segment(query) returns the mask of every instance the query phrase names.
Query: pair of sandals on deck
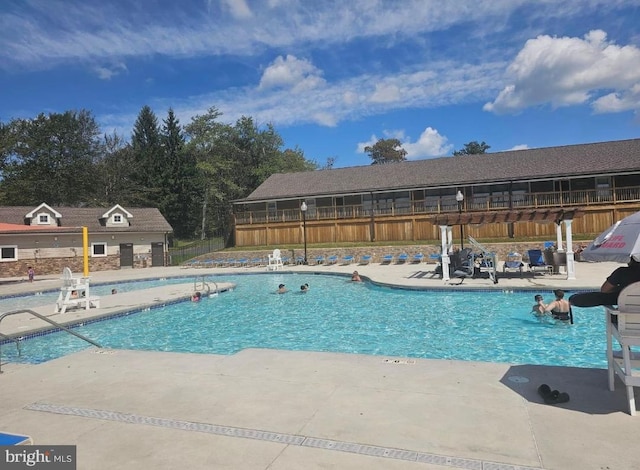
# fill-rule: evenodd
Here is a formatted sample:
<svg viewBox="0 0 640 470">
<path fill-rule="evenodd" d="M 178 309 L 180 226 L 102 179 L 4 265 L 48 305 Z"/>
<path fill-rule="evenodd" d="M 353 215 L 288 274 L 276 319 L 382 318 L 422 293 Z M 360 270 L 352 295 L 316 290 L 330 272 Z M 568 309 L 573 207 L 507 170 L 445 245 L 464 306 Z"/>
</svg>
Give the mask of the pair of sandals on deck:
<svg viewBox="0 0 640 470">
<path fill-rule="evenodd" d="M 569 402 L 570 398 L 566 392 L 560 392 L 557 390 L 552 390 L 547 384 L 543 384 L 538 387 L 538 392 L 543 399 L 545 404 L 552 405 L 564 403 Z"/>
</svg>

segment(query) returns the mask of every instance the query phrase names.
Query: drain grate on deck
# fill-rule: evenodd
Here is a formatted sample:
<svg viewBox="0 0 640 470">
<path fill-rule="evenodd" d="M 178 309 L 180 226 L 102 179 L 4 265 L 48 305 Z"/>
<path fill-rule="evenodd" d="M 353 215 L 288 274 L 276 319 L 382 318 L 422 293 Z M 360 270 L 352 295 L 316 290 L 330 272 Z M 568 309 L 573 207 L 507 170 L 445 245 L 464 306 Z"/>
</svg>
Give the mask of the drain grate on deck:
<svg viewBox="0 0 640 470">
<path fill-rule="evenodd" d="M 147 425 L 179 430 L 258 440 L 297 446 L 316 448 L 376 457 L 417 462 L 471 470 L 544 470 L 538 467 L 527 467 L 440 455 L 395 448 L 390 448 L 372 445 L 333 440 L 293 434 L 282 433 L 260 430 L 155 417 L 105 410 L 82 408 L 44 403 L 34 403 L 23 407 L 27 410 L 74 416 L 142 425 Z"/>
<path fill-rule="evenodd" d="M 399 364 L 410 365 L 414 365 L 416 364 L 416 360 L 410 359 L 385 359 L 384 358 L 383 363 L 392 364 L 396 364 L 401 365 Z"/>
</svg>

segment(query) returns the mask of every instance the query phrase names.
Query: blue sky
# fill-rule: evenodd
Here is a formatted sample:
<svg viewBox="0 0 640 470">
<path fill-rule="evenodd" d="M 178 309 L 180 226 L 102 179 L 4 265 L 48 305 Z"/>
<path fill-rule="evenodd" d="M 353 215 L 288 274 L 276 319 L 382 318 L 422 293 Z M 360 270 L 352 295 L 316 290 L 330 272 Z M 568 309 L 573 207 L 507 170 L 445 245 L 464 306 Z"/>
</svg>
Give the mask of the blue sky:
<svg viewBox="0 0 640 470">
<path fill-rule="evenodd" d="M 259 125 L 271 122 L 285 140 L 285 147 L 302 149 L 306 157 L 322 164 L 332 156 L 337 167 L 371 164 L 363 148 L 381 138 L 398 138 L 412 160 L 449 155 L 473 140 L 487 142 L 493 151 L 640 138 L 640 0 L 181 0 L 1 0 L 0 5 L 0 121 L 83 108 L 92 111 L 105 133 L 117 132 L 129 139 L 135 118 L 143 105 L 149 105 L 162 120 L 171 106 L 183 124 L 214 106 L 224 113 L 221 120 L 232 123 L 243 115 L 252 116 Z"/>
</svg>

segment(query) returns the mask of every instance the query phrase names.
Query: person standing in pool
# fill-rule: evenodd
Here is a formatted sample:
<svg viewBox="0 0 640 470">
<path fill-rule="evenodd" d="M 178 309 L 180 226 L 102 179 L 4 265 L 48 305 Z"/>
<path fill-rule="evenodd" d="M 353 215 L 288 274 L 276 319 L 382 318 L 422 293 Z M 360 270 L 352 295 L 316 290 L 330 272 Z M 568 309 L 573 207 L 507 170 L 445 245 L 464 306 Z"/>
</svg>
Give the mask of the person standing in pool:
<svg viewBox="0 0 640 470">
<path fill-rule="evenodd" d="M 289 292 L 288 291 L 285 286 L 285 284 L 279 284 L 278 288 L 279 289 L 275 292 L 279 294 L 283 294 L 287 292 Z"/>
<path fill-rule="evenodd" d="M 533 312 L 535 316 L 543 316 L 547 313 L 545 312 L 546 306 L 543 302 L 543 296 L 539 294 L 538 294 L 534 296 L 534 299 L 536 303 L 532 306 L 532 312 Z"/>
<path fill-rule="evenodd" d="M 570 319 L 570 305 L 568 301 L 564 299 L 564 291 L 559 289 L 553 291 L 555 296 L 555 300 L 550 303 L 546 306 L 545 311 L 551 313 L 552 317 L 557 320 L 561 320 L 566 321 Z"/>
</svg>

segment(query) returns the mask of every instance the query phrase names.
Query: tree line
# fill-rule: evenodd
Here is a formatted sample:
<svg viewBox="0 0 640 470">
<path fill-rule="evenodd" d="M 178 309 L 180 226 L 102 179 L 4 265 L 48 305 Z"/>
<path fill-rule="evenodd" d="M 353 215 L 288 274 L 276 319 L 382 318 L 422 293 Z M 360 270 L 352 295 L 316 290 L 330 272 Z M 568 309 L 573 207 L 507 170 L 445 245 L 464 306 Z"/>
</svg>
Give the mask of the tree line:
<svg viewBox="0 0 640 470">
<path fill-rule="evenodd" d="M 285 148 L 283 140 L 271 124 L 261 128 L 249 117 L 242 117 L 233 124 L 220 122 L 221 112 L 211 107 L 206 114 L 195 116 L 187 125 L 182 126 L 171 108 L 161 123 L 149 105 L 139 111 L 129 140 L 118 134 L 104 135 L 91 112 L 86 110 L 41 114 L 32 119 L 13 119 L 6 123 L 0 122 L 0 205 L 36 205 L 43 202 L 55 206 L 70 206 L 109 207 L 116 204 L 133 207 L 157 207 L 173 227 L 175 236 L 182 239 L 204 238 L 220 232 L 228 225 L 231 214 L 231 201 L 246 197 L 272 173 L 317 170 L 318 163 L 306 159 L 302 150 Z"/>
<path fill-rule="evenodd" d="M 150 106 L 143 106 L 135 120 L 130 140 L 116 133 L 103 135 L 92 113 L 86 110 L 41 114 L 32 119 L 14 119 L 6 123 L 0 122 L 0 205 L 12 206 L 19 205 L 33 206 L 43 202 L 55 206 L 111 207 L 116 204 L 133 207 L 157 207 L 174 229 L 174 235 L 181 239 L 205 238 L 219 233 L 229 226 L 232 208 L 231 201 L 246 197 L 273 173 L 308 171 L 320 168 L 316 161 L 307 159 L 300 148 L 284 148 L 283 140 L 271 123 L 260 128 L 251 117 L 242 117 L 233 124 L 220 122 L 222 113 L 213 106 L 205 114 L 193 117 L 187 125 L 182 126 L 171 108 L 161 123 Z M 398 139 L 381 139 L 365 149 L 374 164 L 404 161 L 407 154 Z M 484 143 L 471 142 L 453 155 L 483 153 L 490 147 Z M 332 168 L 336 158 L 328 158 L 324 169 Z"/>
</svg>

